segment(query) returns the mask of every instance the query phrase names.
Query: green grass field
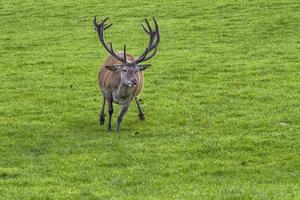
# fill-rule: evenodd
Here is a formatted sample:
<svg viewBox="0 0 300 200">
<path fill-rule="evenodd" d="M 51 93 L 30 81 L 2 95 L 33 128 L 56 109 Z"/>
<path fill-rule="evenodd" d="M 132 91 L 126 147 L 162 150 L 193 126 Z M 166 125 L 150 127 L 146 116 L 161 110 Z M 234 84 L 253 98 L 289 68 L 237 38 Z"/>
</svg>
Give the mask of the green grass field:
<svg viewBox="0 0 300 200">
<path fill-rule="evenodd" d="M 0 81 L 0 199 L 178 199 L 300 199 L 299 175 L 300 165 L 299 146 L 300 122 L 300 4 L 298 0 L 213 1 L 184 0 L 146 1 L 129 0 L 125 2 L 117 1 L 65 1 L 1 0 L 0 5 Z M 133 103 L 124 119 L 120 134 L 106 131 L 107 124 L 100 126 L 98 118 L 102 102 L 97 81 L 99 67 L 108 54 L 101 46 L 93 29 L 92 20 L 95 14 L 99 19 L 109 16 L 113 26 L 106 34 L 107 40 L 112 41 L 116 49 L 121 50 L 125 42 L 132 55 L 139 56 L 148 42 L 148 38 L 139 25 L 147 17 L 156 16 L 161 30 L 161 41 L 158 53 L 150 62 L 153 66 L 145 72 L 145 85 L 141 97 L 146 116 L 146 122 L 139 122 L 137 108 Z M 114 128 L 119 107 L 115 106 L 113 121 Z"/>
</svg>

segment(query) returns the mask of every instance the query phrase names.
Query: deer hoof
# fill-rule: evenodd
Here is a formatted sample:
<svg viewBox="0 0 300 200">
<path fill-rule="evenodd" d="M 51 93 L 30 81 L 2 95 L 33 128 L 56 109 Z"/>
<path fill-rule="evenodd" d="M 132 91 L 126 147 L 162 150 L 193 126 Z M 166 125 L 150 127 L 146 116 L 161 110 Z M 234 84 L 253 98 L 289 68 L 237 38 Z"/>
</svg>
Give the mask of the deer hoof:
<svg viewBox="0 0 300 200">
<path fill-rule="evenodd" d="M 144 121 L 145 119 L 144 115 L 145 114 L 141 113 L 137 116 L 139 116 L 140 121 Z"/>
<path fill-rule="evenodd" d="M 100 117 L 100 125 L 103 125 L 105 121 L 105 118 L 102 114 Z"/>
</svg>

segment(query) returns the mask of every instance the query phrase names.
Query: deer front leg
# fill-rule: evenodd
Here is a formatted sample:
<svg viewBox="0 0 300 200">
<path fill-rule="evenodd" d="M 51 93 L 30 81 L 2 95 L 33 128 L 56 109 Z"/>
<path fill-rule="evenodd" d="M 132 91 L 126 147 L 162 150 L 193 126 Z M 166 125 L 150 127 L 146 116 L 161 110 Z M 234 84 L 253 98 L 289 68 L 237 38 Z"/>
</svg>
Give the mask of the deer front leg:
<svg viewBox="0 0 300 200">
<path fill-rule="evenodd" d="M 117 126 L 116 131 L 119 132 L 122 120 L 125 114 L 128 110 L 129 106 L 129 104 L 124 104 L 126 105 L 123 105 L 117 120 Z"/>
<path fill-rule="evenodd" d="M 106 98 L 103 94 L 103 100 L 102 109 L 100 113 L 100 125 L 103 125 L 105 121 L 105 113 L 104 115 L 105 108 Z"/>
<path fill-rule="evenodd" d="M 146 120 L 145 119 L 143 110 L 140 104 L 140 102 L 136 96 L 135 99 L 137 106 L 139 110 L 139 119 L 142 121 Z"/>
<path fill-rule="evenodd" d="M 108 126 L 108 130 L 111 131 L 112 130 L 111 126 L 111 122 L 113 111 L 113 102 L 111 98 L 108 98 L 108 109 L 109 117 Z"/>
</svg>

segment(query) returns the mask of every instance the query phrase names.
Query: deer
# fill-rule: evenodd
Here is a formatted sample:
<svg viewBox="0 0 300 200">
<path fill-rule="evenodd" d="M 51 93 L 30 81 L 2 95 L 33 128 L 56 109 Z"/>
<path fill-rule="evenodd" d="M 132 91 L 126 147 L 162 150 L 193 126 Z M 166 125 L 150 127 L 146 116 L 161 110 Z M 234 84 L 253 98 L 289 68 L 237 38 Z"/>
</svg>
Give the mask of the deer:
<svg viewBox="0 0 300 200">
<path fill-rule="evenodd" d="M 113 126 L 111 124 L 113 112 L 113 103 L 120 105 L 121 109 L 117 119 L 116 131 L 119 133 L 122 120 L 134 98 L 139 112 L 138 116 L 141 121 L 145 120 L 144 113 L 139 100 L 138 96 L 141 92 L 144 82 L 144 70 L 145 70 L 152 65 L 143 63 L 154 57 L 157 52 L 158 45 L 160 41 L 160 35 L 158 25 L 155 17 L 153 17 L 154 29 L 150 25 L 149 21 L 145 18 L 146 28 L 142 23 L 141 25 L 143 29 L 149 37 L 149 42 L 143 53 L 136 59 L 131 54 L 126 52 L 126 44 L 124 44 L 123 52 L 118 52 L 116 53 L 111 42 L 107 44 L 104 39 L 104 31 L 113 25 L 106 23 L 109 18 L 107 16 L 101 23 L 97 23 L 96 15 L 94 18 L 94 26 L 100 42 L 106 51 L 110 54 L 106 59 L 104 63 L 100 68 L 98 76 L 98 82 L 103 99 L 102 106 L 99 117 L 100 125 L 103 125 L 105 121 L 105 104 L 108 103 L 108 112 L 109 116 L 108 123 L 108 130 L 111 131 Z"/>
</svg>

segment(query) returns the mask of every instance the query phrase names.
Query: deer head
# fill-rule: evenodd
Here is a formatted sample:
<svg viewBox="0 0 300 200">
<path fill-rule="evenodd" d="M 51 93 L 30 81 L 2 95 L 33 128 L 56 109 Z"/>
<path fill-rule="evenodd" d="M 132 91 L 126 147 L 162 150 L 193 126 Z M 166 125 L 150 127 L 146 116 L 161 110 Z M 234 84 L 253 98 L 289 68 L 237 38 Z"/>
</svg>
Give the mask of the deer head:
<svg viewBox="0 0 300 200">
<path fill-rule="evenodd" d="M 136 59 L 132 61 L 128 60 L 127 59 L 126 49 L 126 45 L 124 45 L 123 54 L 117 54 L 114 50 L 111 41 L 108 46 L 104 39 L 104 31 L 113 25 L 111 24 L 106 24 L 108 17 L 104 19 L 101 23 L 97 24 L 96 17 L 95 15 L 94 20 L 95 31 L 97 31 L 99 39 L 102 45 L 106 50 L 112 56 L 117 60 L 118 60 L 117 64 L 105 66 L 108 70 L 120 72 L 121 76 L 122 83 L 129 86 L 134 85 L 138 82 L 136 76 L 137 73 L 146 69 L 152 65 L 148 64 L 140 64 L 150 59 L 155 55 L 157 51 L 157 47 L 160 41 L 159 29 L 155 18 L 153 17 L 154 24 L 155 26 L 155 30 L 152 29 L 147 19 L 145 19 L 146 24 L 147 28 L 142 24 L 141 24 L 144 31 L 149 35 L 150 39 L 148 45 L 142 54 Z"/>
</svg>

